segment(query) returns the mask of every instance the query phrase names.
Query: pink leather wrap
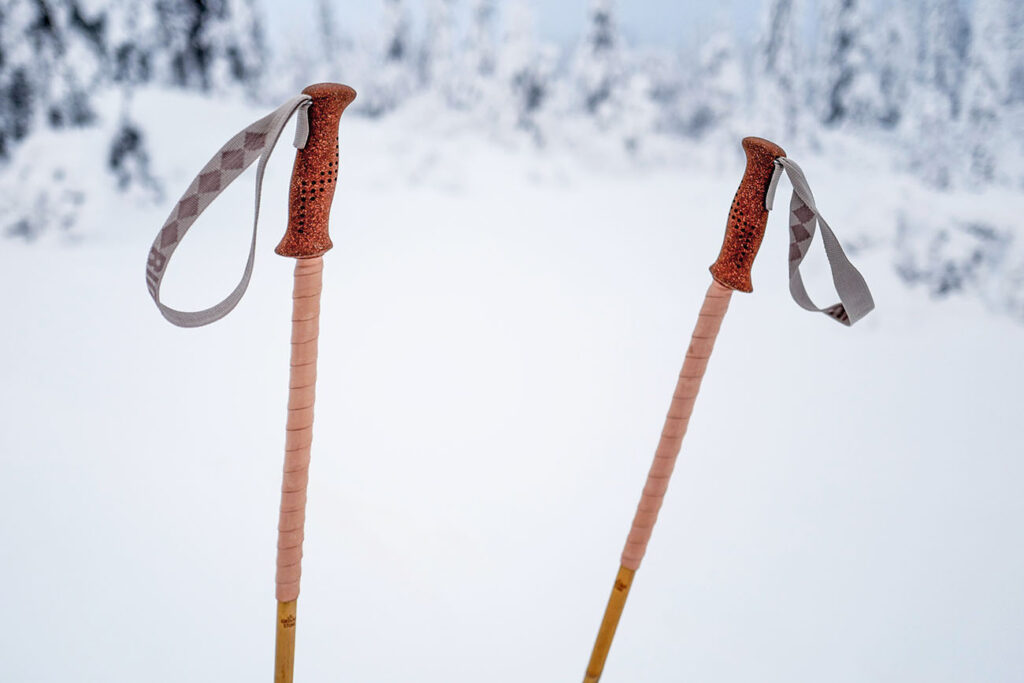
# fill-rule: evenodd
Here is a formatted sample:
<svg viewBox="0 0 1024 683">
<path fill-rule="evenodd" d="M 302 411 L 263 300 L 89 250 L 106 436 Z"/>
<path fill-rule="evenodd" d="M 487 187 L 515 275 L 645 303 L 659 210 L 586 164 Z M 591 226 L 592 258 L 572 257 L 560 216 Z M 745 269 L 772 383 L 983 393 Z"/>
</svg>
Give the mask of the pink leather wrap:
<svg viewBox="0 0 1024 683">
<path fill-rule="evenodd" d="M 276 585 L 277 601 L 285 602 L 297 599 L 299 592 L 304 524 L 315 394 L 317 347 L 323 262 L 321 257 L 297 259 L 294 277 L 290 372 L 284 467 L 279 525 Z"/>
<path fill-rule="evenodd" d="M 651 468 L 621 558 L 621 566 L 634 571 L 638 569 L 646 550 L 681 446 L 712 349 L 733 291 L 713 281 L 706 294 L 690 343 Z"/>
</svg>

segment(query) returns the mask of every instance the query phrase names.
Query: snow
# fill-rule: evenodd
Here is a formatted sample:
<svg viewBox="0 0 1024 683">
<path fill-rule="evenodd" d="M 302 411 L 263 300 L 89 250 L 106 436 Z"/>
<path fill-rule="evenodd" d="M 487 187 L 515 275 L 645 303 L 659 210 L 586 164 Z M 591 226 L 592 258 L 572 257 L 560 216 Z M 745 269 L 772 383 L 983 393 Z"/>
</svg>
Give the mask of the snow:
<svg viewBox="0 0 1024 683">
<path fill-rule="evenodd" d="M 687 162 L 626 166 L 562 142 L 542 148 L 485 139 L 446 119 L 431 125 L 410 107 L 381 120 L 345 116 L 341 130 L 342 169 L 325 272 L 318 394 L 298 635 L 297 680 L 564 681 L 582 676 L 742 167 L 739 159 L 694 151 Z M 820 152 L 789 150 L 807 173 L 820 207 L 872 287 L 878 310 L 851 330 L 795 307 L 786 291 L 786 218 L 774 214 L 754 274 L 755 293 L 733 297 L 652 543 L 636 580 L 606 668 L 605 681 L 1013 681 L 1024 676 L 1019 646 L 1024 630 L 1020 412 L 1024 326 L 978 297 L 930 298 L 900 279 L 893 225 L 978 221 L 1013 227 L 1024 197 L 1008 188 L 943 194 L 881 167 L 871 148 L 837 133 Z M 210 327 L 181 331 L 162 320 L 145 291 L 143 269 L 149 244 L 181 189 L 224 140 L 264 111 L 180 94 L 140 90 L 134 101 L 135 120 L 162 122 L 147 130 L 153 168 L 166 194 L 159 206 L 113 193 L 114 179 L 101 171 L 104 132 L 44 134 L 26 141 L 6 172 L 65 168 L 67 186 L 88 196 L 74 229 L 0 243 L 0 358 L 0 542 L 8 619 L 0 630 L 6 681 L 258 680 L 272 669 L 273 559 L 285 411 L 291 262 L 271 254 L 283 228 L 291 154 L 284 141 L 267 169 L 256 273 L 247 296 L 228 318 Z M 252 200 L 251 169 L 203 216 L 172 258 L 163 290 L 170 306 L 208 306 L 233 287 L 244 263 Z M 819 253 L 805 262 L 812 296 L 828 299 L 828 275 Z"/>
</svg>

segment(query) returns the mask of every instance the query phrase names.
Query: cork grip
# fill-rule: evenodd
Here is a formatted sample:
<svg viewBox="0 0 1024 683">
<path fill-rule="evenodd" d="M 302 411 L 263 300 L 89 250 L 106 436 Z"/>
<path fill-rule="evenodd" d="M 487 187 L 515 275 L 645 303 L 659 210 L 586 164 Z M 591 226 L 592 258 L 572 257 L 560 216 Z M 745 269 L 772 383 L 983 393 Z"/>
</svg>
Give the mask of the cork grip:
<svg viewBox="0 0 1024 683">
<path fill-rule="evenodd" d="M 726 287 L 744 292 L 752 292 L 751 271 L 754 260 L 763 239 L 768 216 L 765 199 L 774 170 L 776 158 L 786 156 L 781 147 L 765 139 L 749 136 L 741 141 L 747 158 L 746 170 L 732 203 L 723 244 L 718 258 L 710 268 L 711 274 L 717 282 Z"/>
<path fill-rule="evenodd" d="M 293 601 L 298 597 L 303 542 L 307 484 L 311 445 L 318 344 L 319 316 L 323 261 L 321 257 L 297 260 L 294 277 L 290 371 L 284 467 L 278 534 L 276 597 L 279 602 Z"/>
<path fill-rule="evenodd" d="M 313 97 L 308 112 L 309 132 L 305 146 L 297 151 L 293 171 L 289 196 L 289 218 L 286 233 L 275 250 L 279 255 L 297 258 L 309 258 L 323 255 L 333 246 L 328 231 L 329 215 L 338 176 L 339 160 L 338 129 L 341 115 L 357 94 L 348 86 L 331 83 L 321 83 L 304 88 L 303 93 Z"/>
<path fill-rule="evenodd" d="M 645 552 L 682 443 L 711 352 L 731 297 L 732 289 L 713 281 L 706 294 L 677 383 L 653 462 L 621 558 L 621 566 L 632 571 L 638 569 Z"/>
</svg>

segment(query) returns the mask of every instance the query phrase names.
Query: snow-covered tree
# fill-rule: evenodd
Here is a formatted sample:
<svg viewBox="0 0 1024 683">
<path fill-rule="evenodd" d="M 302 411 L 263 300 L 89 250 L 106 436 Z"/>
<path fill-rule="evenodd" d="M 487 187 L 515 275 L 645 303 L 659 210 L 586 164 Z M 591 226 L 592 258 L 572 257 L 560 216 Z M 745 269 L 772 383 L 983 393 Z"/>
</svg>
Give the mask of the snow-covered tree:
<svg viewBox="0 0 1024 683">
<path fill-rule="evenodd" d="M 935 89 L 948 102 L 949 116 L 952 120 L 958 117 L 961 109 L 963 80 L 966 68 L 966 56 L 969 40 L 969 26 L 964 16 L 959 0 L 927 0 L 926 9 L 922 76 L 925 84 Z"/>
<path fill-rule="evenodd" d="M 54 2 L 44 12 L 49 12 L 53 30 L 52 37 L 57 45 L 56 59 L 49 77 L 49 101 L 47 116 L 52 126 L 83 126 L 93 121 L 95 114 L 91 98 L 103 76 L 105 57 L 104 31 L 105 9 L 92 2 L 81 0 L 70 0 L 64 3 Z"/>
<path fill-rule="evenodd" d="M 971 176 L 974 181 L 983 183 L 991 181 L 997 173 L 997 151 L 1001 142 L 997 137 L 1002 110 L 1010 100 L 1011 65 L 1013 36 L 1008 32 L 1012 0 L 975 0 L 972 15 L 972 31 L 963 96 L 964 110 L 963 122 L 965 142 L 969 150 Z"/>
<path fill-rule="evenodd" d="M 496 0 L 473 0 L 471 7 L 471 13 L 466 53 L 471 70 L 483 77 L 489 77 L 496 70 Z"/>
<path fill-rule="evenodd" d="M 553 61 L 549 52 L 538 45 L 535 30 L 534 15 L 526 0 L 518 0 L 509 7 L 504 38 L 502 42 L 499 61 L 503 81 L 510 96 L 509 108 L 518 126 L 531 130 L 539 138 L 540 131 L 536 121 L 538 113 L 549 97 L 553 76 Z"/>
<path fill-rule="evenodd" d="M 411 22 L 408 6 L 404 0 L 383 0 L 383 21 L 378 48 L 378 54 L 375 60 L 377 78 L 376 87 L 365 94 L 364 109 L 372 115 L 380 115 L 393 109 L 410 94 L 413 87 L 414 70 L 413 51 L 410 32 Z"/>
<path fill-rule="evenodd" d="M 341 40 L 338 32 L 338 28 L 332 0 L 317 0 L 315 22 L 319 44 L 322 54 L 330 61 L 341 48 Z"/>
<path fill-rule="evenodd" d="M 12 145 L 29 134 L 34 126 L 43 124 L 55 127 L 70 127 L 86 125 L 94 120 L 95 112 L 90 98 L 103 76 L 105 60 L 104 29 L 104 11 L 77 0 L 46 2 L 38 0 L 8 0 L 0 6 L 0 111 L 3 115 L 0 125 L 0 154 L 8 155 Z"/>
<path fill-rule="evenodd" d="M 755 92 L 754 123 L 764 127 L 764 134 L 784 140 L 793 138 L 798 132 L 802 111 L 806 102 L 805 82 L 801 74 L 797 47 L 798 19 L 796 0 L 770 0 L 763 29 L 754 57 L 753 71 Z"/>
<path fill-rule="evenodd" d="M 829 125 L 848 123 L 865 126 L 874 126 L 883 115 L 884 103 L 880 87 L 875 50 L 877 35 L 871 31 L 876 25 L 868 4 L 865 0 L 829 0 L 823 13 L 824 53 L 826 68 L 823 91 L 823 122 Z"/>
<path fill-rule="evenodd" d="M 0 5 L 0 157 L 8 157 L 15 145 L 29 134 L 34 122 L 36 110 L 39 106 L 39 94 L 36 88 L 37 79 L 34 52 L 35 40 L 25 39 L 30 37 L 30 28 L 36 20 L 36 10 L 23 0 L 4 0 Z"/>
<path fill-rule="evenodd" d="M 893 128 L 899 125 L 902 120 L 911 82 L 917 70 L 917 52 L 915 36 L 914 23 L 908 3 L 894 3 L 878 14 L 878 49 L 876 53 L 878 85 L 881 99 L 881 108 L 878 114 L 878 121 L 884 128 Z"/>
<path fill-rule="evenodd" d="M 690 99 L 695 101 L 689 119 L 687 132 L 698 136 L 719 125 L 733 115 L 739 102 L 744 83 L 742 70 L 733 34 L 727 30 L 711 32 L 699 47 L 694 92 Z"/>
<path fill-rule="evenodd" d="M 1007 0 L 1004 6 L 1006 14 L 1006 33 L 1009 43 L 1007 47 L 1009 55 L 1008 102 L 1012 105 L 1024 105 L 1024 3 L 1012 0 Z"/>
<path fill-rule="evenodd" d="M 411 22 L 407 5 L 403 0 L 384 0 L 384 23 L 383 62 L 388 63 L 405 63 L 410 60 L 412 50 L 410 34 L 410 26 Z"/>
<path fill-rule="evenodd" d="M 430 0 L 426 12 L 426 23 L 424 37 L 421 47 L 418 66 L 421 83 L 429 87 L 435 87 L 443 91 L 447 89 L 447 81 L 453 77 L 454 42 L 455 32 L 454 0 Z"/>
<path fill-rule="evenodd" d="M 644 70 L 638 69 L 629 71 L 617 95 L 620 101 L 616 115 L 616 128 L 627 151 L 635 154 L 643 152 L 648 138 L 656 129 L 659 116 L 657 101 L 652 97 L 654 85 L 650 75 Z"/>
<path fill-rule="evenodd" d="M 616 92 L 621 82 L 623 67 L 622 41 L 616 21 L 612 0 L 591 0 L 584 36 L 575 54 L 572 72 L 572 76 L 584 110 L 600 120 L 609 118 L 612 113 Z"/>
<path fill-rule="evenodd" d="M 924 26 L 926 30 L 916 32 L 919 38 L 917 66 L 904 107 L 904 130 L 908 135 L 910 167 L 917 175 L 936 188 L 947 188 L 953 184 L 964 164 L 962 149 L 958 143 L 960 126 L 957 120 L 961 115 L 969 29 L 958 0 L 925 0 L 919 7 L 918 26 Z"/>
<path fill-rule="evenodd" d="M 114 176 L 116 184 L 121 191 L 138 190 L 154 198 L 161 197 L 161 188 L 150 169 L 150 156 L 147 147 L 145 134 L 141 125 L 133 119 L 130 113 L 131 94 L 125 96 L 122 112 L 116 131 L 109 144 L 107 160 L 108 169 Z"/>
<path fill-rule="evenodd" d="M 154 77 L 153 59 L 159 19 L 153 4 L 133 0 L 115 0 L 110 3 L 105 22 L 108 68 L 111 78 L 115 81 L 129 87 L 147 82 Z"/>
<path fill-rule="evenodd" d="M 234 87 L 243 87 L 251 95 L 256 95 L 267 60 L 267 49 L 261 12 L 257 8 L 254 0 L 221 0 L 223 9 L 218 21 L 207 22 L 205 38 L 213 48 L 214 56 L 212 61 L 210 79 L 214 90 L 222 91 Z"/>
<path fill-rule="evenodd" d="M 157 79 L 182 87 L 203 90 L 218 90 L 238 86 L 255 86 L 261 74 L 266 58 L 266 48 L 260 16 L 252 0 L 155 0 L 158 33 L 154 58 Z"/>
<path fill-rule="evenodd" d="M 496 86 L 495 78 L 497 69 L 496 6 L 495 0 L 472 0 L 469 9 L 469 22 L 465 39 L 455 66 L 449 97 L 450 103 L 457 108 L 472 109 L 483 103 L 495 104 L 495 100 L 500 98 L 501 88 Z"/>
</svg>

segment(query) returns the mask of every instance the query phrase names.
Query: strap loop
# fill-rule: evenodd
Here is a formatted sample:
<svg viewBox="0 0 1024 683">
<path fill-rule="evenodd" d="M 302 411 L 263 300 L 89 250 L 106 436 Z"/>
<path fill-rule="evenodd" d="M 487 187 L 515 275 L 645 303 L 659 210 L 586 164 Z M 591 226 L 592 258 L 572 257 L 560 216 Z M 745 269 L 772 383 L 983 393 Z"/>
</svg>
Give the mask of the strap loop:
<svg viewBox="0 0 1024 683">
<path fill-rule="evenodd" d="M 266 165 L 284 127 L 295 112 L 299 112 L 294 146 L 304 148 L 309 131 L 307 112 L 312 100 L 311 96 L 303 94 L 290 99 L 273 112 L 255 122 L 229 140 L 211 159 L 192 182 L 167 219 L 157 235 L 149 252 L 146 269 L 147 288 L 163 316 L 173 324 L 183 327 L 197 327 L 211 323 L 227 315 L 238 303 L 246 291 L 253 271 L 262 184 Z M 247 262 L 240 282 L 226 298 L 212 307 L 198 311 L 180 311 L 163 304 L 160 299 L 160 289 L 167 263 L 180 242 L 196 220 L 224 189 L 248 168 L 259 158 L 255 184 L 255 205 L 252 238 Z"/>
<path fill-rule="evenodd" d="M 804 309 L 823 313 L 845 325 L 850 326 L 868 314 L 874 307 L 874 301 L 864 278 L 849 260 L 832 230 L 816 208 L 813 195 L 802 169 L 793 161 L 785 156 L 775 160 L 776 167 L 765 200 L 766 209 L 771 210 L 777 185 L 784 169 L 793 187 L 790 205 L 790 242 L 789 261 L 790 291 L 794 301 Z M 841 301 L 821 309 L 810 299 L 798 269 L 810 247 L 818 224 L 820 224 L 823 244 L 832 274 L 833 283 Z"/>
</svg>

